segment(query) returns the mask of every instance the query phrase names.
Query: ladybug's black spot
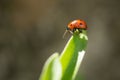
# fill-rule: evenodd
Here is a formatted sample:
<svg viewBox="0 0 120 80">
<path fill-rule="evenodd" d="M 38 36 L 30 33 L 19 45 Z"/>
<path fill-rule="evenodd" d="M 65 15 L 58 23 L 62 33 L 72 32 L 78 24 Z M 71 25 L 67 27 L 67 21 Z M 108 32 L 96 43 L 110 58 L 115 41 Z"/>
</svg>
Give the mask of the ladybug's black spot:
<svg viewBox="0 0 120 80">
<path fill-rule="evenodd" d="M 72 24 L 69 25 L 72 26 Z"/>
<path fill-rule="evenodd" d="M 81 22 L 80 25 L 83 25 Z"/>
</svg>

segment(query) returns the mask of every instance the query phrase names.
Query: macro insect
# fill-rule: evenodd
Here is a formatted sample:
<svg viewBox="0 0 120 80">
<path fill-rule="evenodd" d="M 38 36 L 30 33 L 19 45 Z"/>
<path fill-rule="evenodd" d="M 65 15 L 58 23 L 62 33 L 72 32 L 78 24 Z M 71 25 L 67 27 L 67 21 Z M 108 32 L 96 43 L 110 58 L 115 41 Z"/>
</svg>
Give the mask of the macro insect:
<svg viewBox="0 0 120 80">
<path fill-rule="evenodd" d="M 82 30 L 87 30 L 87 26 L 85 21 L 78 19 L 79 20 L 74 20 L 68 24 L 67 28 L 63 36 L 64 37 L 67 32 L 69 32 L 73 34 L 77 29 L 79 32 L 80 33 L 82 33 Z"/>
</svg>

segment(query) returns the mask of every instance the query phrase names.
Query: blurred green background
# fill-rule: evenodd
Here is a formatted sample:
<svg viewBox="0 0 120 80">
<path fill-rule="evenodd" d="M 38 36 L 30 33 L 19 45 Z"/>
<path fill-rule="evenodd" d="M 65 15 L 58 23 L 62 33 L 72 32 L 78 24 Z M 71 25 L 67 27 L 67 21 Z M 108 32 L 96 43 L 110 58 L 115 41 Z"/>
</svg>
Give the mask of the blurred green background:
<svg viewBox="0 0 120 80">
<path fill-rule="evenodd" d="M 120 25 L 120 0 L 0 0 L 0 80 L 38 80 L 40 74 L 44 63 L 50 55 L 57 51 L 57 52 L 61 53 L 65 45 L 71 34 L 68 34 L 63 40 L 62 36 L 69 22 L 75 19 L 82 19 L 86 21 L 89 28 L 88 29 L 88 34 L 89 40 L 86 54 L 84 58 L 83 62 L 79 71 L 78 77 L 80 76 L 79 74 L 81 74 L 85 79 L 86 80 L 120 80 Z"/>
</svg>

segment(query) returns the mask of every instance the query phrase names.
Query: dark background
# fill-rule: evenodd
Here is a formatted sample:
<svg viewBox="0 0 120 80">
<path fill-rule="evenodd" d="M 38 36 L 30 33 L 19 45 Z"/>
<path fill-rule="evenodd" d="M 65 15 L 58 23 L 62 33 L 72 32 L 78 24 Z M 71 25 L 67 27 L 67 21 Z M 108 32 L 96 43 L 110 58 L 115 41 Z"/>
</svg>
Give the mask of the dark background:
<svg viewBox="0 0 120 80">
<path fill-rule="evenodd" d="M 38 80 L 40 74 L 45 61 L 47 60 L 47 58 L 55 52 L 57 52 L 61 53 L 61 52 L 65 45 L 71 34 L 68 34 L 63 40 L 62 36 L 65 30 L 68 23 L 72 20 L 77 19 L 81 19 L 85 20 L 89 28 L 88 29 L 88 34 L 89 40 L 88 45 L 84 59 L 80 69 L 79 72 L 81 74 L 87 79 L 85 80 L 120 80 L 120 0 L 0 0 L 0 80 Z M 79 73 L 78 76 L 79 78 Z"/>
</svg>

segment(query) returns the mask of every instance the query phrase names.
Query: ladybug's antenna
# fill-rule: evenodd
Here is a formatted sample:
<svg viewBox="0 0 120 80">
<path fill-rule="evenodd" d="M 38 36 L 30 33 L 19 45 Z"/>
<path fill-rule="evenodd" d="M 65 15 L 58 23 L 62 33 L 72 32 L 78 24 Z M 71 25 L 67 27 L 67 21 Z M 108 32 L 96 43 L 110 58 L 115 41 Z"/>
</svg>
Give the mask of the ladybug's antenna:
<svg viewBox="0 0 120 80">
<path fill-rule="evenodd" d="M 69 30 L 66 30 L 63 35 L 63 39 L 64 38 L 66 34 L 68 31 Z"/>
</svg>

